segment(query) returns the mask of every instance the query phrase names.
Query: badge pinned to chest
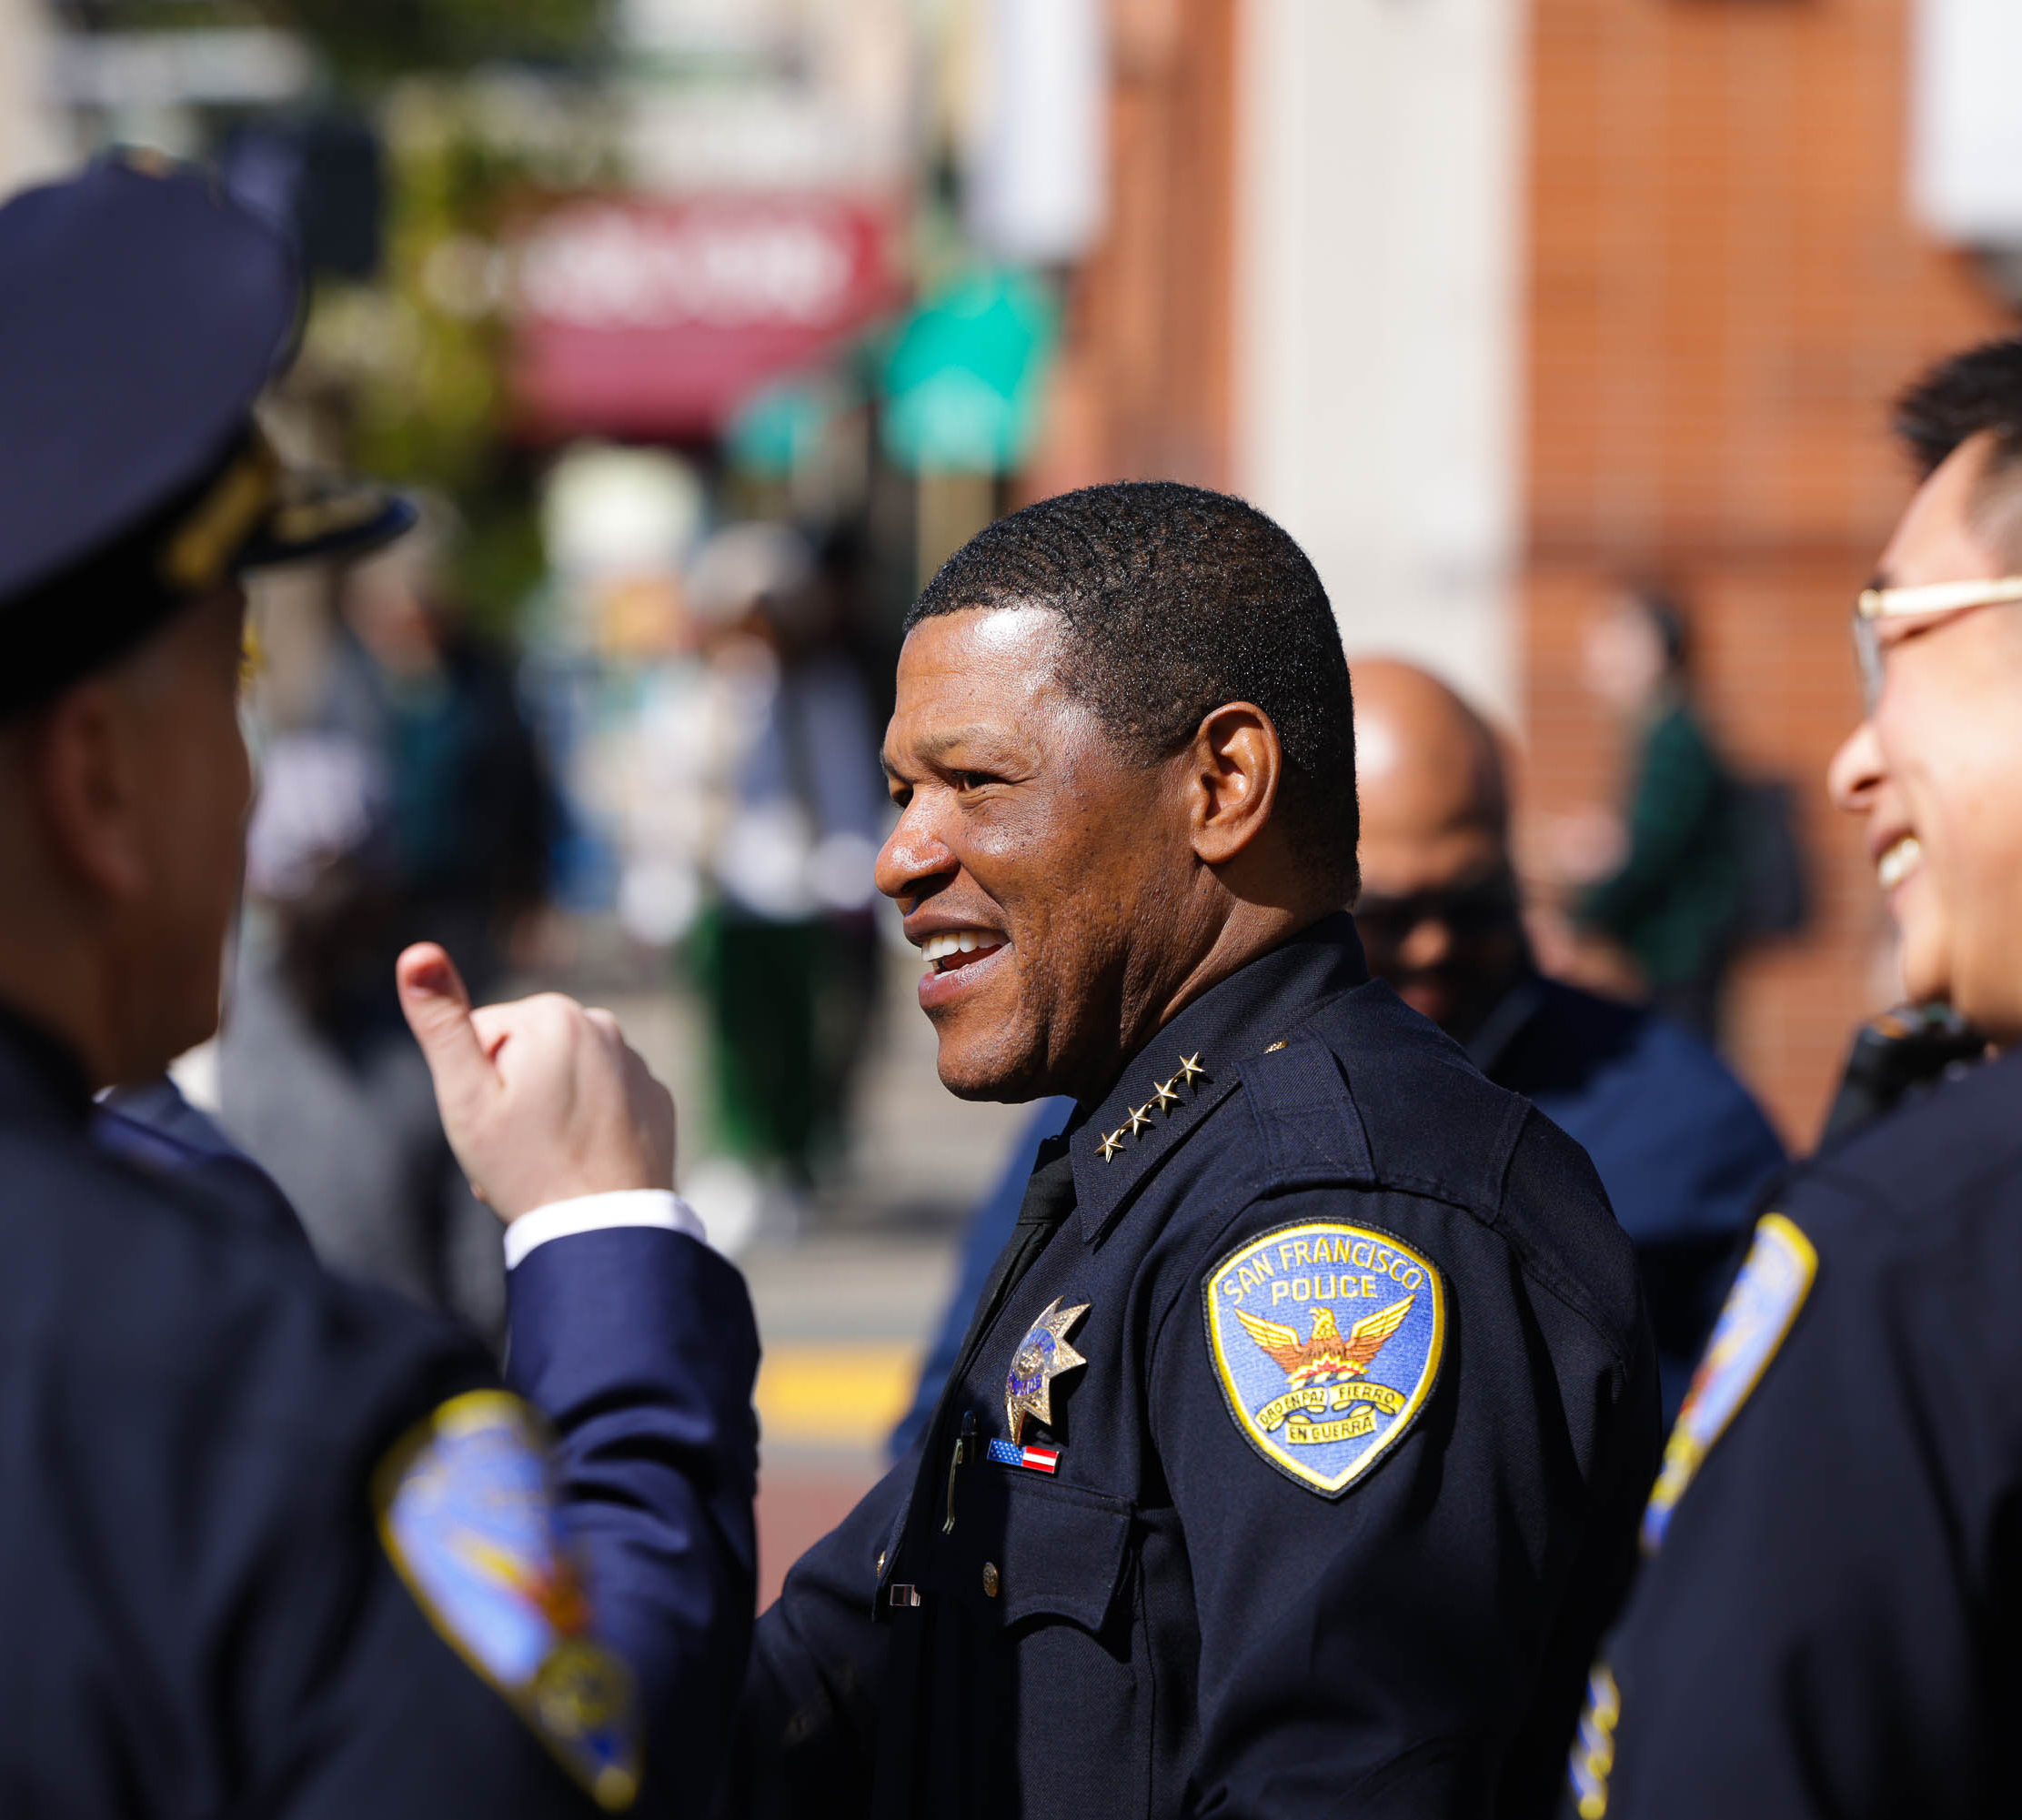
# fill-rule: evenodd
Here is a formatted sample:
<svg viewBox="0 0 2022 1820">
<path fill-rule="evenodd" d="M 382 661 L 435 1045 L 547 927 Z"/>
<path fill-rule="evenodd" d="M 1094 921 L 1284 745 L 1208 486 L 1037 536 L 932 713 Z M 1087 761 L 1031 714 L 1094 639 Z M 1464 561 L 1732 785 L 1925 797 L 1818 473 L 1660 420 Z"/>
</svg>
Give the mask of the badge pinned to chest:
<svg viewBox="0 0 2022 1820">
<path fill-rule="evenodd" d="M 1329 1498 L 1340 1496 L 1403 1438 L 1435 1387 L 1448 1317 L 1443 1278 L 1430 1260 L 1381 1231 L 1338 1222 L 1303 1222 L 1284 1226 L 1250 1241 L 1223 1258 L 1202 1285 L 1210 1360 L 1236 1427 L 1263 1458 L 1293 1481 Z"/>
<path fill-rule="evenodd" d="M 1051 1381 L 1064 1373 L 1086 1364 L 1085 1358 L 1068 1342 L 1066 1334 L 1089 1308 L 1087 1303 L 1062 1310 L 1057 1296 L 1029 1329 L 1015 1352 L 1007 1374 L 1004 1395 L 1007 1426 L 1011 1445 L 1019 1446 L 1027 1416 L 1044 1425 L 1052 1426 Z"/>
</svg>

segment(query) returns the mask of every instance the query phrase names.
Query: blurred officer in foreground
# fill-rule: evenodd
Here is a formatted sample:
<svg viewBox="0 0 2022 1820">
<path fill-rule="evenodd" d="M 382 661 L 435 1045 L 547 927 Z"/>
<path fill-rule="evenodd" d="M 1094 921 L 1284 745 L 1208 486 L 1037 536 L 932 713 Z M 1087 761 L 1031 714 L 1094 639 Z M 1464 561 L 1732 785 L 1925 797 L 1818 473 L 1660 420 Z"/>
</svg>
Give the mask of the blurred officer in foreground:
<svg viewBox="0 0 2022 1820">
<path fill-rule="evenodd" d="M 1900 932 L 1904 984 L 1918 1001 L 1944 1001 L 1991 1040 L 1995 1058 L 1866 1123 L 1803 1168 L 1762 1221 L 1677 1423 L 1642 1528 L 1645 1559 L 1623 1621 L 1597 1665 L 1573 1760 L 1569 1807 L 1584 1816 L 1992 1815 L 2022 1807 L 2022 1758 L 2013 1747 L 2022 1661 L 2022 341 L 2004 341 L 1959 357 L 1924 379 L 1901 404 L 1896 426 L 1926 476 L 1856 613 L 1866 712 L 1831 765 L 1832 797 L 1863 823 L 1868 854 Z"/>
<path fill-rule="evenodd" d="M 424 944 L 402 956 L 399 985 L 461 1161 L 508 1227 L 514 1383 L 555 1424 L 556 1442 L 462 1332 L 407 1304 L 320 1273 L 284 1205 L 220 1191 L 201 1132 L 162 1144 L 94 1133 L 93 1089 L 148 1080 L 214 1028 L 250 778 L 236 719 L 246 567 L 368 546 L 402 528 L 406 510 L 373 488 L 317 486 L 281 471 L 250 410 L 291 346 L 298 296 L 287 247 L 196 178 L 107 165 L 0 207 L 0 1634 L 17 1641 L 0 1670 L 0 1813 L 548 1815 L 629 1806 L 641 1791 L 709 1783 L 749 1623 L 754 1334 L 737 1275 L 698 1243 L 671 1192 L 672 1105 L 607 1017 L 553 996 L 472 1013 L 443 951 Z"/>
<path fill-rule="evenodd" d="M 1757 1185 L 1786 1159 L 1779 1141 L 1745 1090 L 1705 1044 L 1662 1016 L 1543 978 L 1531 958 L 1509 847 L 1510 803 L 1502 755 L 1491 728 L 1444 683 L 1408 664 L 1372 658 L 1353 664 L 1362 889 L 1354 914 L 1371 970 L 1466 1048 L 1472 1061 L 1497 1084 L 1525 1096 L 1586 1151 L 1636 1253 L 1655 1340 L 1666 1414 L 1674 1413 L 1715 1315 Z M 1002 1180 L 975 1214 L 964 1241 L 960 1278 L 893 1452 L 910 1444 L 930 1419 L 993 1261 L 1010 1237 L 1039 1142 L 1065 1126 L 1072 1101 L 1051 1101 L 1033 1118 Z"/>
<path fill-rule="evenodd" d="M 910 611 L 883 756 L 900 816 L 878 867 L 927 963 L 919 997 L 938 1034 L 941 1080 L 964 1098 L 1073 1097 L 1073 1122 L 1041 1150 L 1018 1222 L 924 1441 L 792 1573 L 759 1629 L 728 1804 L 735 1814 L 857 1815 L 1534 1813 L 1550 1807 L 1591 1646 L 1630 1566 L 1635 1513 L 1658 1451 L 1655 1371 L 1630 1250 L 1579 1150 L 1367 972 L 1351 919 L 1356 818 L 1349 678 L 1329 601 L 1308 560 L 1279 527 L 1235 499 L 1174 484 L 1122 484 L 1060 496 L 993 525 L 951 558 Z"/>
<path fill-rule="evenodd" d="M 1667 1414 L 1674 1413 L 1715 1316 L 1758 1186 L 1786 1160 L 1781 1143 L 1745 1090 L 1705 1042 L 1665 1017 L 1542 977 L 1532 960 L 1510 849 L 1510 803 L 1503 758 L 1491 729 L 1444 683 L 1403 663 L 1368 659 L 1355 665 L 1363 886 L 1354 913 L 1372 970 L 1459 1041 L 1489 1079 L 1530 1101 L 1587 1151 L 1636 1254 L 1655 1340 Z"/>
</svg>

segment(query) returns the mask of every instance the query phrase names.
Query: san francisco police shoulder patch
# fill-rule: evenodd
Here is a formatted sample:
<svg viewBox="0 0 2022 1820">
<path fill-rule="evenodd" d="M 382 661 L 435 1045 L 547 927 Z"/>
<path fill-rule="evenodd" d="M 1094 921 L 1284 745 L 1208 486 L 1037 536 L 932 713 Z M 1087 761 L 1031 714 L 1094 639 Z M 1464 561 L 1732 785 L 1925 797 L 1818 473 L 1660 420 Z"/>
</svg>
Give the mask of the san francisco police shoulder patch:
<svg viewBox="0 0 2022 1820">
<path fill-rule="evenodd" d="M 1202 1285 L 1210 1359 L 1237 1429 L 1265 1459 L 1292 1480 L 1327 1497 L 1339 1497 L 1403 1438 L 1434 1388 L 1444 1349 L 1448 1314 L 1441 1273 L 1429 1260 L 1384 1232 L 1323 1221 L 1287 1224 L 1247 1242 L 1221 1260 Z"/>
<path fill-rule="evenodd" d="M 559 1530 L 541 1428 L 528 1405 L 503 1391 L 478 1391 L 442 1403 L 392 1449 L 374 1475 L 373 1494 L 384 1548 L 437 1632 L 518 1711 L 546 1746 L 607 1810 L 629 1808 L 638 1792 L 639 1767 L 632 1687 L 627 1665 L 595 1641 L 582 1581 Z"/>
<path fill-rule="evenodd" d="M 1806 1235 L 1783 1213 L 1770 1212 L 1758 1222 L 1749 1252 L 1727 1296 L 1670 1433 L 1660 1473 L 1646 1506 L 1642 1527 L 1642 1547 L 1652 1554 L 1660 1546 L 1675 1509 L 1708 1452 L 1754 1388 L 1789 1331 L 1807 1294 L 1816 1271 L 1816 1252 Z"/>
</svg>

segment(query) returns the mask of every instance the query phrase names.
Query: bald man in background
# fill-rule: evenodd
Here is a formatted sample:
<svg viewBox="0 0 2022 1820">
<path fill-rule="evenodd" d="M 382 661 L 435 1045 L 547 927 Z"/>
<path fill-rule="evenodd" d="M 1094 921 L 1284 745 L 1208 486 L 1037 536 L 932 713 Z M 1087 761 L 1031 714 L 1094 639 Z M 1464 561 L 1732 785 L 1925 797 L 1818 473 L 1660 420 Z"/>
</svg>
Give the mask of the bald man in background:
<svg viewBox="0 0 2022 1820">
<path fill-rule="evenodd" d="M 1653 1011 L 1605 999 L 1541 975 L 1531 954 L 1510 847 L 1510 800 L 1502 751 L 1494 731 L 1458 695 L 1428 673 L 1398 661 L 1371 659 L 1353 663 L 1361 803 L 1363 890 L 1354 912 L 1371 970 L 1464 1046 L 1476 1065 L 1497 1084 L 1524 1095 L 1588 1151 L 1638 1256 L 1657 1342 L 1667 1421 L 1675 1411 L 1719 1302 L 1735 1247 L 1765 1179 L 1786 1160 L 1780 1142 L 1753 1099 L 1716 1055 L 1697 1038 Z"/>
</svg>

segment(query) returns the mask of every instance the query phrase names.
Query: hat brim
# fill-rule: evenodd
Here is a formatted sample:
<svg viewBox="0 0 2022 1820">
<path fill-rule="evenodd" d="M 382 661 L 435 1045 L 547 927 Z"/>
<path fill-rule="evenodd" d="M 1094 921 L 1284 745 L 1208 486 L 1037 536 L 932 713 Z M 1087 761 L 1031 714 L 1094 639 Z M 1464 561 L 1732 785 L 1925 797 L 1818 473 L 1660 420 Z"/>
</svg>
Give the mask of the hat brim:
<svg viewBox="0 0 2022 1820">
<path fill-rule="evenodd" d="M 231 567 L 240 571 L 317 560 L 360 558 L 383 548 L 411 530 L 419 519 L 415 504 L 397 491 L 353 476 L 291 470 L 282 476 L 278 498 L 241 547 Z"/>
</svg>

